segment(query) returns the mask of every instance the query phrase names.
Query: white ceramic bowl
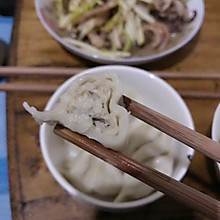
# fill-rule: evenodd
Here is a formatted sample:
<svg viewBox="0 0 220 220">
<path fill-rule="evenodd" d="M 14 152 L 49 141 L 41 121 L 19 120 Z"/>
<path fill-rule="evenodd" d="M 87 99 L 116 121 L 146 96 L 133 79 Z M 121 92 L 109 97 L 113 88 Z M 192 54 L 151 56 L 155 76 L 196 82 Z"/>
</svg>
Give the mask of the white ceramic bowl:
<svg viewBox="0 0 220 220">
<path fill-rule="evenodd" d="M 174 89 L 162 79 L 146 71 L 134 67 L 111 65 L 107 66 L 103 66 L 89 69 L 81 73 L 70 78 L 61 85 L 51 97 L 46 106 L 45 110 L 50 110 L 58 100 L 60 96 L 76 78 L 84 74 L 100 74 L 109 72 L 118 74 L 122 81 L 134 88 L 140 93 L 144 95 L 144 102 L 150 107 L 193 129 L 194 127 L 190 112 L 182 99 Z M 42 154 L 50 171 L 59 184 L 76 199 L 82 201 L 95 207 L 107 210 L 124 210 L 141 206 L 152 202 L 160 198 L 163 194 L 157 191 L 146 197 L 138 200 L 121 203 L 116 203 L 100 200 L 87 195 L 73 187 L 60 173 L 60 168 L 63 160 L 65 160 L 65 154 L 61 143 L 61 138 L 57 136 L 53 133 L 53 127 L 46 124 L 43 124 L 40 128 L 40 139 Z M 184 177 L 190 163 L 190 158 L 194 155 L 194 150 L 174 140 L 173 144 L 176 148 L 175 153 L 174 171 L 173 172 L 172 177 L 179 181 Z"/>
<path fill-rule="evenodd" d="M 212 139 L 217 142 L 220 143 L 220 103 L 219 103 L 215 111 L 212 125 Z M 220 181 L 220 163 L 217 163 L 216 161 L 215 165 L 218 178 Z"/>
<path fill-rule="evenodd" d="M 199 30 L 203 22 L 205 9 L 203 0 L 189 0 L 187 3 L 190 12 L 196 11 L 197 13 L 196 18 L 189 25 L 189 26 L 185 32 L 178 40 L 177 42 L 166 49 L 161 51 L 158 51 L 154 53 L 149 55 L 144 55 L 148 53 L 144 50 L 140 53 L 144 54 L 142 56 L 138 55 L 133 55 L 128 58 L 108 58 L 87 52 L 80 49 L 63 40 L 61 37 L 61 32 L 57 27 L 57 23 L 52 14 L 47 9 L 50 5 L 52 0 L 35 0 L 35 6 L 37 14 L 41 22 L 47 31 L 62 45 L 68 50 L 72 53 L 89 60 L 95 62 L 105 64 L 117 64 L 136 65 L 145 63 L 153 61 L 175 52 L 189 42 L 196 34 Z"/>
</svg>

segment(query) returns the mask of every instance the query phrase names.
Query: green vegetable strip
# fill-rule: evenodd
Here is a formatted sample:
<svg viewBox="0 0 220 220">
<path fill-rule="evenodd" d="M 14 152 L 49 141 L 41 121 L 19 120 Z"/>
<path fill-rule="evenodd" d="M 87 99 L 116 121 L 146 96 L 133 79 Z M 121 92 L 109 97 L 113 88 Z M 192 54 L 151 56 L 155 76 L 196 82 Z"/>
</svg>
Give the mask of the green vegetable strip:
<svg viewBox="0 0 220 220">
<path fill-rule="evenodd" d="M 57 14 L 58 18 L 61 18 L 64 14 L 63 0 L 56 0 L 57 4 Z"/>
<path fill-rule="evenodd" d="M 125 30 L 124 32 L 126 39 L 125 44 L 123 48 L 123 52 L 124 51 L 126 52 L 130 50 L 132 43 L 131 39 L 129 35 Z"/>
<path fill-rule="evenodd" d="M 70 13 L 71 19 L 72 24 L 74 24 L 81 15 L 94 8 L 98 1 L 99 0 L 94 0 L 90 3 L 87 3 L 87 2 L 83 4 L 81 4 L 83 5 L 77 8 L 77 9 Z"/>
<path fill-rule="evenodd" d="M 113 17 L 112 15 L 111 19 L 100 29 L 103 31 L 108 32 L 115 28 L 115 27 L 118 23 L 120 21 L 121 15 L 121 11 L 119 8 L 117 12 Z"/>
</svg>

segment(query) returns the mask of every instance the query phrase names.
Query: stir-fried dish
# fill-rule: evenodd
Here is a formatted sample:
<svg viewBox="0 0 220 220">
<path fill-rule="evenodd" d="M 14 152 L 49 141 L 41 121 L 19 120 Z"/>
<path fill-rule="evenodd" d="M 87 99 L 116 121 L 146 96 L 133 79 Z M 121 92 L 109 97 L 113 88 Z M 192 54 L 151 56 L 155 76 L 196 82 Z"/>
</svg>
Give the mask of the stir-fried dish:
<svg viewBox="0 0 220 220">
<path fill-rule="evenodd" d="M 130 57 L 134 48 L 141 48 L 147 46 L 154 50 L 164 50 L 171 39 L 172 39 L 173 33 L 177 33 L 182 31 L 185 25 L 191 22 L 196 17 L 196 12 L 189 12 L 186 1 L 182 0 L 54 0 L 56 11 L 56 15 L 58 18 L 58 26 L 69 33 L 68 37 L 64 37 L 64 40 L 84 50 L 98 55 L 110 57 L 122 57 L 120 58 Z"/>
</svg>

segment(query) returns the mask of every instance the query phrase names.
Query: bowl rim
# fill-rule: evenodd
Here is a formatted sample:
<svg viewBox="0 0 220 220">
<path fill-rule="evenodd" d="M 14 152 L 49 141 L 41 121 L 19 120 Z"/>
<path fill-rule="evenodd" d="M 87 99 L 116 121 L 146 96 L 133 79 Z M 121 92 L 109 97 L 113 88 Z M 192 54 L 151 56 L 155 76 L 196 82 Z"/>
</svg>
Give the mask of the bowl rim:
<svg viewBox="0 0 220 220">
<path fill-rule="evenodd" d="M 211 131 L 212 139 L 217 142 L 220 142 L 220 133 L 218 136 L 217 131 L 218 130 L 220 129 L 219 123 L 220 121 L 220 102 L 219 102 L 215 110 L 213 119 Z M 215 167 L 218 179 L 220 180 L 220 162 L 215 162 Z"/>
<path fill-rule="evenodd" d="M 40 145 L 44 160 L 51 173 L 60 185 L 74 197 L 77 197 L 77 200 L 84 202 L 96 208 L 107 210 L 121 210 L 135 208 L 151 203 L 162 197 L 163 193 L 156 191 L 149 195 L 143 198 L 136 200 L 120 203 L 114 203 L 97 199 L 90 196 L 80 191 L 70 184 L 58 171 L 53 164 L 47 151 L 45 130 L 46 131 L 48 124 L 44 124 L 40 126 Z M 85 74 L 91 74 L 97 71 L 106 70 L 122 70 L 139 71 L 140 74 L 146 74 L 146 77 L 156 80 L 163 84 L 167 88 L 177 97 L 179 102 L 183 106 L 187 116 L 187 126 L 194 130 L 194 123 L 192 117 L 188 108 L 183 100 L 174 88 L 172 87 L 165 81 L 159 77 L 145 70 L 135 67 L 119 65 L 108 65 L 104 66 L 100 66 L 91 68 L 83 71 L 73 76 L 68 79 L 62 84 L 60 86 L 53 94 L 46 105 L 45 110 L 49 110 L 53 106 L 60 94 L 62 94 L 71 83 L 75 79 Z M 183 178 L 188 170 L 190 163 L 190 161 L 181 171 L 175 179 L 179 181 Z M 192 156 L 194 155 L 194 151 L 192 148 L 188 148 L 187 153 Z"/>
<path fill-rule="evenodd" d="M 214 114 L 212 125 L 212 139 L 216 141 L 220 141 L 216 139 L 218 139 L 216 133 L 218 121 L 220 121 L 220 101 L 216 108 Z M 220 139 L 220 134 L 219 137 Z"/>
<path fill-rule="evenodd" d="M 34 0 L 34 3 L 37 14 L 39 19 L 43 25 L 45 29 L 49 32 L 50 35 L 63 45 L 66 49 L 75 54 L 83 58 L 97 63 L 106 64 L 124 64 L 137 65 L 146 63 L 151 62 L 166 56 L 178 50 L 191 41 L 200 29 L 202 25 L 204 19 L 205 13 L 205 5 L 204 0 L 197 0 L 199 3 L 200 8 L 199 15 L 197 12 L 197 17 L 199 16 L 197 24 L 187 36 L 186 38 L 174 46 L 171 47 L 165 50 L 163 50 L 158 53 L 147 56 L 140 57 L 120 58 L 111 58 L 100 56 L 99 55 L 90 53 L 70 44 L 64 40 L 56 33 L 50 27 L 44 19 L 41 12 L 40 7 L 38 1 L 40 0 Z"/>
</svg>

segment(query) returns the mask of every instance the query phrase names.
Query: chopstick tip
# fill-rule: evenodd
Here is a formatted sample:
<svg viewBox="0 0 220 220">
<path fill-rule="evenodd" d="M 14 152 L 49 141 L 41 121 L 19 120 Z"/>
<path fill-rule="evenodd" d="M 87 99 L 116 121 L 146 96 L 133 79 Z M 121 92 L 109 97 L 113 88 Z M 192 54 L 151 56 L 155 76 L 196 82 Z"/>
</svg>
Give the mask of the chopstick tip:
<svg viewBox="0 0 220 220">
<path fill-rule="evenodd" d="M 124 107 L 126 108 L 130 105 L 131 101 L 131 99 L 124 95 L 123 95 L 119 101 L 119 104 Z"/>
</svg>

